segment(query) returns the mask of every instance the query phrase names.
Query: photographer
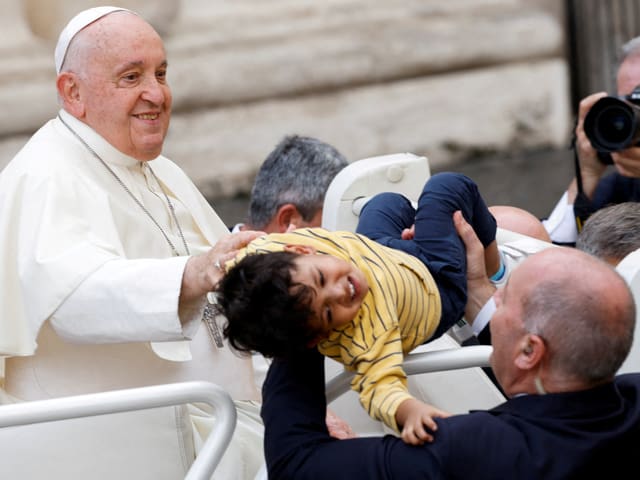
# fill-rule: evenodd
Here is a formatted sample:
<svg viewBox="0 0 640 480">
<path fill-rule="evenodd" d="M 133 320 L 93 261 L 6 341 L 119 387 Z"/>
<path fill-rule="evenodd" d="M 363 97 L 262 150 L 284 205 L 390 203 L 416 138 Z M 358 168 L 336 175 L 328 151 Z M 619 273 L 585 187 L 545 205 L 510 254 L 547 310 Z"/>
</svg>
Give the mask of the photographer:
<svg viewBox="0 0 640 480">
<path fill-rule="evenodd" d="M 594 149 L 590 140 L 585 131 L 585 119 L 593 106 L 601 99 L 607 96 L 603 91 L 586 97 L 580 102 L 577 123 L 575 131 L 575 152 L 577 156 L 576 170 L 580 173 L 573 180 L 549 217 L 543 222 L 553 242 L 563 244 L 575 244 L 579 230 L 590 214 L 609 204 L 616 204 L 628 201 L 640 201 L 640 147 L 635 146 L 609 153 L 599 152 Z M 621 97 L 627 97 L 640 83 L 640 37 L 636 37 L 622 47 L 621 58 L 617 73 L 617 94 Z M 607 163 L 613 163 L 615 170 L 608 174 Z"/>
</svg>

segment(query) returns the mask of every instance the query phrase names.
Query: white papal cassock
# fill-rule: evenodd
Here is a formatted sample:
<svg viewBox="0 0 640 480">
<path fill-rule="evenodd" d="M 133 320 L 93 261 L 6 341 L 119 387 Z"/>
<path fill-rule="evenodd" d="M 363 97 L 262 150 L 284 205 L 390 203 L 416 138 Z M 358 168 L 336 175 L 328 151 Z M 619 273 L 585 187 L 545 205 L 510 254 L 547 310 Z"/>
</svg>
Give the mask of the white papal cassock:
<svg viewBox="0 0 640 480">
<path fill-rule="evenodd" d="M 83 123 L 61 110 L 60 117 L 104 160 L 159 224 L 182 256 L 176 256 L 158 227 L 103 164 L 67 128 L 59 118 L 50 121 L 39 130 L 0 174 L 0 250 L 2 257 L 0 300 L 0 355 L 4 355 L 4 401 L 30 400 L 190 380 L 207 380 L 218 384 L 232 394 L 238 407 L 238 423 L 233 443 L 215 474 L 218 479 L 252 479 L 262 460 L 262 428 L 257 410 L 258 393 L 253 380 L 250 361 L 216 347 L 202 321 L 202 305 L 180 315 L 190 319 L 182 326 L 177 313 L 182 271 L 187 259 L 184 244 L 162 191 L 169 196 L 191 254 L 203 252 L 229 231 L 178 165 L 161 156 L 145 164 L 121 153 Z M 145 479 L 182 478 L 213 418 L 193 405 L 29 427 L 18 431 L 1 430 L 0 447 L 5 453 L 0 464 L 0 478 L 14 478 L 18 466 L 26 478 L 58 478 L 57 470 L 70 472 L 67 478 L 128 478 Z"/>
</svg>

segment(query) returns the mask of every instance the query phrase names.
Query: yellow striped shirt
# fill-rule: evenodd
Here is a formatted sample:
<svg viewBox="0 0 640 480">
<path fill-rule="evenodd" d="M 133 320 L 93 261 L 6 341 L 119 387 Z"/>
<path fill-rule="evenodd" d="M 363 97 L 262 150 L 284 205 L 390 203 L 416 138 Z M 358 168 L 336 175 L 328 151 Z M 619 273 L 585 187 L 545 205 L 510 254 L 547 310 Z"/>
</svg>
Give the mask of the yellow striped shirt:
<svg viewBox="0 0 640 480">
<path fill-rule="evenodd" d="M 326 340 L 319 343 L 318 347 L 321 353 L 345 365 L 347 369 L 356 373 L 350 386 L 359 393 L 361 403 L 369 415 L 398 431 L 395 414 L 400 403 L 411 396 L 408 392 L 406 375 L 402 368 L 404 355 L 430 338 L 439 323 L 441 314 L 441 302 L 437 287 L 429 271 L 419 259 L 404 252 L 381 245 L 363 236 L 347 231 L 331 232 L 321 228 L 306 228 L 283 234 L 270 234 L 254 240 L 236 257 L 235 262 L 248 253 L 264 253 L 282 250 L 286 245 L 297 244 L 313 246 L 319 254 L 329 254 L 350 262 L 365 273 L 369 288 L 356 318 L 349 324 L 334 329 Z"/>
</svg>

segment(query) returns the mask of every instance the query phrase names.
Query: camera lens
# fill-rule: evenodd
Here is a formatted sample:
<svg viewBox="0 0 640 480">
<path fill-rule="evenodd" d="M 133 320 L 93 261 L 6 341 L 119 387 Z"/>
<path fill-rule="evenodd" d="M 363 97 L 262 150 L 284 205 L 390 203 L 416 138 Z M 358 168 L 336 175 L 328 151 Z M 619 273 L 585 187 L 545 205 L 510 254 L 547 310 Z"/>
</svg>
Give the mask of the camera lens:
<svg viewBox="0 0 640 480">
<path fill-rule="evenodd" d="M 596 130 L 599 141 L 604 144 L 618 144 L 623 143 L 634 134 L 631 127 L 633 122 L 633 117 L 624 107 L 616 106 L 610 106 L 600 111 L 595 120 Z"/>
<path fill-rule="evenodd" d="M 639 133 L 638 129 L 640 122 L 640 109 L 635 105 L 627 101 L 614 97 L 604 97 L 595 103 L 585 118 L 584 125 L 584 130 L 592 145 L 598 152 L 613 152 L 623 150 L 635 144 Z"/>
</svg>

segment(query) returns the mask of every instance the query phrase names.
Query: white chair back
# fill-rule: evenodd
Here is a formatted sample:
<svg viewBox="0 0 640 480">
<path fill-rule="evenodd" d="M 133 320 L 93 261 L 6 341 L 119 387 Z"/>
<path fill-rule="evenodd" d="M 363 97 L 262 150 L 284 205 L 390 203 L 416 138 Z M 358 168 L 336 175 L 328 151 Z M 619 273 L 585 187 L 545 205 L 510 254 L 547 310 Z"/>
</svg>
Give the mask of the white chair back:
<svg viewBox="0 0 640 480">
<path fill-rule="evenodd" d="M 640 249 L 629 254 L 617 265 L 616 269 L 625 279 L 631 288 L 634 298 L 636 306 L 636 323 L 633 344 L 630 353 L 618 372 L 619 373 L 640 372 Z"/>
<path fill-rule="evenodd" d="M 371 196 L 377 193 L 387 191 L 402 193 L 412 201 L 416 202 L 426 181 L 430 175 L 429 163 L 427 158 L 409 153 L 399 153 L 361 159 L 352 163 L 339 172 L 331 183 L 326 193 L 323 211 L 322 226 L 330 230 L 338 230 L 355 231 L 360 211 Z"/>
</svg>

